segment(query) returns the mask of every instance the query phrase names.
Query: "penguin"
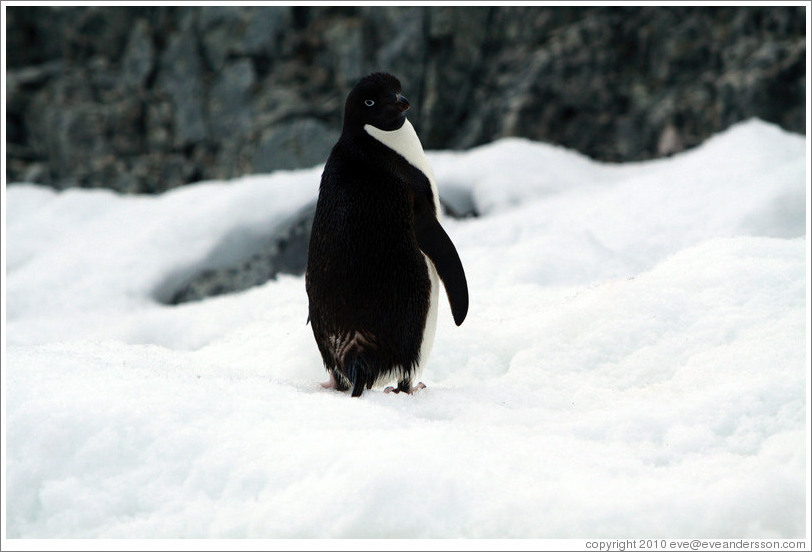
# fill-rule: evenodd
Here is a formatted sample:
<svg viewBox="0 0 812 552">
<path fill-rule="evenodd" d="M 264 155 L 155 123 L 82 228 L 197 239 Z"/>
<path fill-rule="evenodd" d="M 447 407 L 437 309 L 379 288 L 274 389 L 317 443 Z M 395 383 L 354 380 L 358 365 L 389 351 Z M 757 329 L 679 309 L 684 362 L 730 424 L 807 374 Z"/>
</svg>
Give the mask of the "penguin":
<svg viewBox="0 0 812 552">
<path fill-rule="evenodd" d="M 391 74 L 377 72 L 361 78 L 346 98 L 342 131 L 327 160 L 321 178 L 309 244 L 305 282 L 308 299 L 308 320 L 330 380 L 320 385 L 360 397 L 365 390 L 391 383 L 384 391 L 411 394 L 426 386 L 419 379 L 434 343 L 441 280 L 457 327 L 466 319 L 469 303 L 467 280 L 458 252 L 441 225 L 441 208 L 434 176 L 415 130 L 405 115 L 411 104 L 401 93 L 401 82 Z"/>
</svg>

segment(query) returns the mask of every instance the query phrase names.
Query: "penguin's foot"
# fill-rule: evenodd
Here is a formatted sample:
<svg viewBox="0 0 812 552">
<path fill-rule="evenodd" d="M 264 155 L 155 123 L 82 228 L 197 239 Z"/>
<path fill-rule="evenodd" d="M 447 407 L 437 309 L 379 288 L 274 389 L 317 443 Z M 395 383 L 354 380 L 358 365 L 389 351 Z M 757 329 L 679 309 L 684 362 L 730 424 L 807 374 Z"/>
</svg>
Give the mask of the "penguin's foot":
<svg viewBox="0 0 812 552">
<path fill-rule="evenodd" d="M 347 388 L 343 388 L 339 384 L 332 372 L 329 372 L 329 380 L 325 382 L 320 382 L 320 386 L 325 389 L 333 389 L 341 391 L 345 390 Z"/>
<path fill-rule="evenodd" d="M 411 395 L 417 391 L 421 389 L 425 389 L 426 385 L 422 382 L 418 382 L 416 386 L 405 388 L 403 388 L 407 386 L 400 385 L 397 387 L 390 386 L 385 388 L 384 392 L 388 394 L 393 392 L 397 394 L 401 392 L 407 393 Z"/>
</svg>

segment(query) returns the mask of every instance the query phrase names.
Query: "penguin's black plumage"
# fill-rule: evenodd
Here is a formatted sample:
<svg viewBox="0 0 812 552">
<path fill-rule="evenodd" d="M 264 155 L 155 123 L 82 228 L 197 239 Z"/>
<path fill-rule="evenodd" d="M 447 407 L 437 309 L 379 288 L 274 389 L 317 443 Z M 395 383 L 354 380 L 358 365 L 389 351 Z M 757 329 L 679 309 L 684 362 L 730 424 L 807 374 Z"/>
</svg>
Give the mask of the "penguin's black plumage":
<svg viewBox="0 0 812 552">
<path fill-rule="evenodd" d="M 413 382 L 424 366 L 434 339 L 439 279 L 443 281 L 456 325 L 461 325 L 468 311 L 468 289 L 464 271 L 455 247 L 439 222 L 440 210 L 434 177 L 415 132 L 405 116 L 410 104 L 401 94 L 401 84 L 394 76 L 384 73 L 372 73 L 359 81 L 346 99 L 342 133 L 324 166 L 309 246 L 306 281 L 311 327 L 330 380 L 323 386 L 352 391 L 354 397 L 375 385 L 396 381 L 395 391 L 413 392 Z"/>
</svg>

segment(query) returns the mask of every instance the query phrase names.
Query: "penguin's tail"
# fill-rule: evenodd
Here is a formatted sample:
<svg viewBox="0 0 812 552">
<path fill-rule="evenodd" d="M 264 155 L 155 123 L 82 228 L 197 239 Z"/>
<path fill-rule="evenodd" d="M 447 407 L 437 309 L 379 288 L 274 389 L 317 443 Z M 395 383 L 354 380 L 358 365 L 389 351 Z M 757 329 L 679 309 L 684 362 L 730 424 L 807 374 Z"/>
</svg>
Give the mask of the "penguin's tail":
<svg viewBox="0 0 812 552">
<path fill-rule="evenodd" d="M 374 382 L 375 378 L 372 370 L 364 354 L 361 353 L 346 359 L 345 366 L 346 375 L 352 387 L 352 397 L 358 397 L 363 393 L 364 389 L 370 389 Z"/>
</svg>

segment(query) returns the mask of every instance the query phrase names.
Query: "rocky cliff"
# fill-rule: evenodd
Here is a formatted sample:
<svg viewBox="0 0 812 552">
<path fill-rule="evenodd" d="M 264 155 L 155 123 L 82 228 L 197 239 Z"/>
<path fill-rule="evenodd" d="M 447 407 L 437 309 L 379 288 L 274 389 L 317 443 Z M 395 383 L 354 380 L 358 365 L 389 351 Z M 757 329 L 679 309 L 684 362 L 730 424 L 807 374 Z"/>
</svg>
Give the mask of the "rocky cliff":
<svg viewBox="0 0 812 552">
<path fill-rule="evenodd" d="M 344 97 L 358 77 L 373 69 L 398 74 L 414 107 L 411 117 L 427 149 L 472 147 L 505 136 L 520 136 L 564 145 L 603 161 L 645 160 L 680 151 L 744 118 L 758 117 L 803 134 L 805 127 L 805 15 L 803 7 L 98 7 L 7 7 L 7 179 L 58 186 L 108 187 L 124 192 L 157 192 L 190 182 L 322 164 L 339 132 Z"/>
</svg>

